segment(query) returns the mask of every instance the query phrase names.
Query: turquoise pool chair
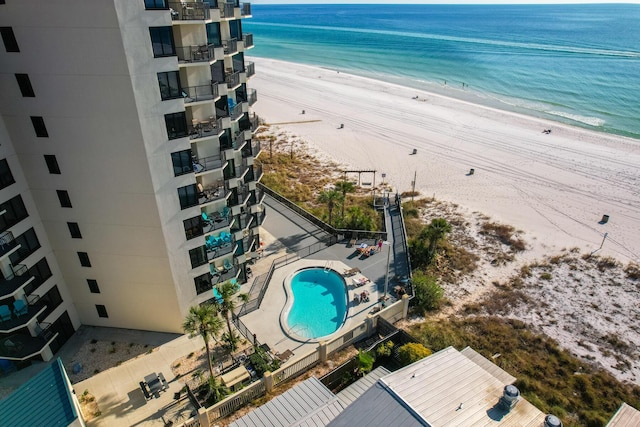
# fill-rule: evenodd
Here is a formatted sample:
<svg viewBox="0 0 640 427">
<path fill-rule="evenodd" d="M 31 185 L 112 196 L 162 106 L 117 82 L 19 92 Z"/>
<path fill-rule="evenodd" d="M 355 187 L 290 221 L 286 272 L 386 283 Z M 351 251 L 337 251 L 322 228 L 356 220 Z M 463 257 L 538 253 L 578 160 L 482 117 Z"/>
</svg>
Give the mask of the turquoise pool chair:
<svg viewBox="0 0 640 427">
<path fill-rule="evenodd" d="M 16 316 L 18 316 L 23 315 L 28 313 L 28 307 L 22 299 L 17 299 L 19 300 L 14 301 L 13 305 L 14 307 L 14 312 Z"/>
<path fill-rule="evenodd" d="M 232 270 L 234 267 L 232 263 L 227 259 L 225 259 L 223 263 L 224 268 L 228 271 Z"/>
<path fill-rule="evenodd" d="M 208 216 L 207 213 L 203 212 L 202 213 L 201 215 L 204 223 L 210 226 L 212 226 L 214 222 L 213 219 Z"/>
<path fill-rule="evenodd" d="M 226 218 L 228 218 L 230 211 L 229 207 L 225 206 L 224 207 L 221 213 L 220 212 L 221 217 Z"/>
<path fill-rule="evenodd" d="M 223 242 L 227 243 L 231 243 L 232 239 L 232 237 L 230 233 L 223 231 L 220 234 L 219 239 Z"/>
<path fill-rule="evenodd" d="M 0 307 L 0 320 L 2 321 L 6 321 L 11 319 L 11 312 L 8 305 L 3 305 L 1 306 Z"/>
</svg>

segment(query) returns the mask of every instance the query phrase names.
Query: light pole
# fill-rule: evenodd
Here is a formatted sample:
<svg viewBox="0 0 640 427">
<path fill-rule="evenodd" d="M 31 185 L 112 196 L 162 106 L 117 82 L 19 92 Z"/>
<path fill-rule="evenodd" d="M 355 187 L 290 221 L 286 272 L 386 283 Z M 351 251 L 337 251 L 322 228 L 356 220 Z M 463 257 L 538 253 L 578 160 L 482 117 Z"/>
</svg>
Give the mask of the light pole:
<svg viewBox="0 0 640 427">
<path fill-rule="evenodd" d="M 389 241 L 385 241 L 382 243 L 388 247 L 387 254 L 386 272 L 385 279 L 384 293 L 382 301 L 386 301 L 388 288 L 389 276 L 390 252 L 391 254 L 391 242 Z"/>
</svg>

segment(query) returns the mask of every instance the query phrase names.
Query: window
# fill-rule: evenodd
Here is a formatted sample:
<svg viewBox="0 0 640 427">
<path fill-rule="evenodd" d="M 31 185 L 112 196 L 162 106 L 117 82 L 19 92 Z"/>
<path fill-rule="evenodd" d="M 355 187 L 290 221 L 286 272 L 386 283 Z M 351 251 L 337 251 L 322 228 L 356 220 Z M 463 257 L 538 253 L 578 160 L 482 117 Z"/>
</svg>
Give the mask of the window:
<svg viewBox="0 0 640 427">
<path fill-rule="evenodd" d="M 100 292 L 97 281 L 93 279 L 87 279 L 87 283 L 90 291 L 92 293 L 97 293 L 99 294 Z"/>
<path fill-rule="evenodd" d="M 15 239 L 17 243 L 21 246 L 16 252 L 12 253 L 9 258 L 14 266 L 19 263 L 25 259 L 31 254 L 41 247 L 41 246 L 37 237 L 34 228 L 29 229 Z"/>
<path fill-rule="evenodd" d="M 20 52 L 14 33 L 11 27 L 0 27 L 0 35 L 2 38 L 6 51 L 7 52 Z"/>
<path fill-rule="evenodd" d="M 68 227 L 72 238 L 82 238 L 78 223 L 74 222 L 67 222 Z"/>
<path fill-rule="evenodd" d="M 193 249 L 189 251 L 189 253 L 192 269 L 205 264 L 209 261 L 208 260 L 206 252 L 206 246 L 202 246 Z"/>
<path fill-rule="evenodd" d="M 68 192 L 65 190 L 56 190 L 60 203 L 61 207 L 66 208 L 70 208 L 72 207 Z"/>
<path fill-rule="evenodd" d="M 162 100 L 173 99 L 182 97 L 182 91 L 180 83 L 179 72 L 177 71 L 173 71 L 169 72 L 157 73 L 159 85 Z"/>
<path fill-rule="evenodd" d="M 56 155 L 44 155 L 45 161 L 47 165 L 50 174 L 61 174 L 57 160 L 55 156 Z"/>
<path fill-rule="evenodd" d="M 174 176 L 177 176 L 193 172 L 193 166 L 192 153 L 190 149 L 182 151 L 171 153 L 172 162 L 173 164 Z"/>
<path fill-rule="evenodd" d="M 145 7 L 147 10 L 158 9 L 168 9 L 167 1 L 165 0 L 144 0 Z"/>
<path fill-rule="evenodd" d="M 181 209 L 185 209 L 189 207 L 195 206 L 199 204 L 196 184 L 190 185 L 178 188 L 178 192 Z"/>
<path fill-rule="evenodd" d="M 15 74 L 16 79 L 20 89 L 23 97 L 35 97 L 35 93 L 34 93 L 28 74 Z"/>
<path fill-rule="evenodd" d="M 31 119 L 35 132 L 37 137 L 48 137 L 48 133 L 42 117 L 32 116 Z"/>
<path fill-rule="evenodd" d="M 0 189 L 4 188 L 16 182 L 12 174 L 6 159 L 0 159 Z"/>
<path fill-rule="evenodd" d="M 80 262 L 81 266 L 86 267 L 91 267 L 91 263 L 89 258 L 88 253 L 84 252 L 77 252 Z"/>
<path fill-rule="evenodd" d="M 220 33 L 220 23 L 207 23 L 206 25 L 207 43 L 218 47 L 222 45 Z"/>
<path fill-rule="evenodd" d="M 42 323 L 46 319 L 48 315 L 56 309 L 63 301 L 59 291 L 56 284 L 44 295 L 39 299 L 39 302 L 43 302 L 46 306 L 46 308 L 37 318 L 38 322 Z"/>
<path fill-rule="evenodd" d="M 5 215 L 0 215 L 0 232 L 4 232 L 4 231 L 28 217 L 28 215 L 22 199 L 20 195 L 18 195 L 4 203 L 0 204 L 0 211 L 6 211 Z"/>
<path fill-rule="evenodd" d="M 211 279 L 211 276 L 208 272 L 202 275 L 194 278 L 195 286 L 196 291 L 198 295 L 211 290 L 213 287 Z"/>
<path fill-rule="evenodd" d="M 170 140 L 187 136 L 188 134 L 186 116 L 186 112 L 179 112 L 165 115 L 165 120 L 168 137 Z"/>
<path fill-rule="evenodd" d="M 52 273 L 47 261 L 46 258 L 43 258 L 35 264 L 28 270 L 28 274 L 34 276 L 34 280 L 33 280 L 23 288 L 26 295 L 30 295 L 32 293 L 52 275 Z"/>
<path fill-rule="evenodd" d="M 171 26 L 164 27 L 150 27 L 150 33 L 154 57 L 172 56 L 175 55 L 175 51 L 174 40 Z"/>
<path fill-rule="evenodd" d="M 183 221 L 185 231 L 185 235 L 187 240 L 203 235 L 203 225 L 202 218 L 199 214 L 199 216 L 188 219 Z"/>
<path fill-rule="evenodd" d="M 96 307 L 97 311 L 99 317 L 104 318 L 108 318 L 108 313 L 107 315 L 106 307 L 103 305 L 98 305 L 97 303 Z"/>
</svg>

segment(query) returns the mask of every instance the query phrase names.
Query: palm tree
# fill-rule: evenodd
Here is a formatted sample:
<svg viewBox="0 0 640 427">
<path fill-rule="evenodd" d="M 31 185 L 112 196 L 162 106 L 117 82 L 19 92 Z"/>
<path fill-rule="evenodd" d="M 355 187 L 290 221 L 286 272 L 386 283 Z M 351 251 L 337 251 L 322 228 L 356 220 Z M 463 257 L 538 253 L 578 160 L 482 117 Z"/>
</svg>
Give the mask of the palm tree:
<svg viewBox="0 0 640 427">
<path fill-rule="evenodd" d="M 335 190 L 329 190 L 321 192 L 317 200 L 321 203 L 326 203 L 328 211 L 328 221 L 329 225 L 332 225 L 332 213 L 336 203 L 341 201 L 342 197 L 341 193 Z"/>
<path fill-rule="evenodd" d="M 211 377 L 214 377 L 212 361 L 209 346 L 209 342 L 210 338 L 216 338 L 223 327 L 222 321 L 218 315 L 218 310 L 216 306 L 208 303 L 190 307 L 189 312 L 186 317 L 183 324 L 183 330 L 192 336 L 199 335 L 204 339 L 208 363 Z"/>
<path fill-rule="evenodd" d="M 249 298 L 249 295 L 245 293 L 235 294 L 237 290 L 237 285 L 235 281 L 228 280 L 215 286 L 219 294 L 217 298 L 217 303 L 219 310 L 223 317 L 225 317 L 228 328 L 228 334 L 229 342 L 232 351 L 236 349 L 236 335 L 233 334 L 231 326 L 230 314 L 233 313 L 236 307 L 236 297 L 240 299 L 243 302 L 247 302 Z"/>
<path fill-rule="evenodd" d="M 342 199 L 341 216 L 344 220 L 344 212 L 346 201 L 346 193 L 350 193 L 355 191 L 355 187 L 353 183 L 348 181 L 340 181 L 335 184 L 335 188 L 336 190 L 341 192 L 342 194 Z"/>
<path fill-rule="evenodd" d="M 429 242 L 427 250 L 427 256 L 429 262 L 433 259 L 438 242 L 448 233 L 451 232 L 451 227 L 449 223 L 443 218 L 434 218 L 431 222 L 427 228 L 422 231 L 421 236 L 422 238 L 426 238 Z"/>
</svg>

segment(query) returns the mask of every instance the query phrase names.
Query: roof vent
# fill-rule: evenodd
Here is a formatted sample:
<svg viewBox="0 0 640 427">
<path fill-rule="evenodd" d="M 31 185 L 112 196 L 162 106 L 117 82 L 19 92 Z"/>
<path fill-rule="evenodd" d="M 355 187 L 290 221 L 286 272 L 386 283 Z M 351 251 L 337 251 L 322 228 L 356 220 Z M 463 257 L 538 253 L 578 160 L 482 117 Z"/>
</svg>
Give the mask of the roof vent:
<svg viewBox="0 0 640 427">
<path fill-rule="evenodd" d="M 503 395 L 499 401 L 499 406 L 503 409 L 507 411 L 511 410 L 517 403 L 519 399 L 520 395 L 519 390 L 513 385 L 508 385 L 504 387 Z"/>
<path fill-rule="evenodd" d="M 544 427 L 562 427 L 563 425 L 559 418 L 554 415 L 549 414 L 545 416 Z"/>
</svg>

